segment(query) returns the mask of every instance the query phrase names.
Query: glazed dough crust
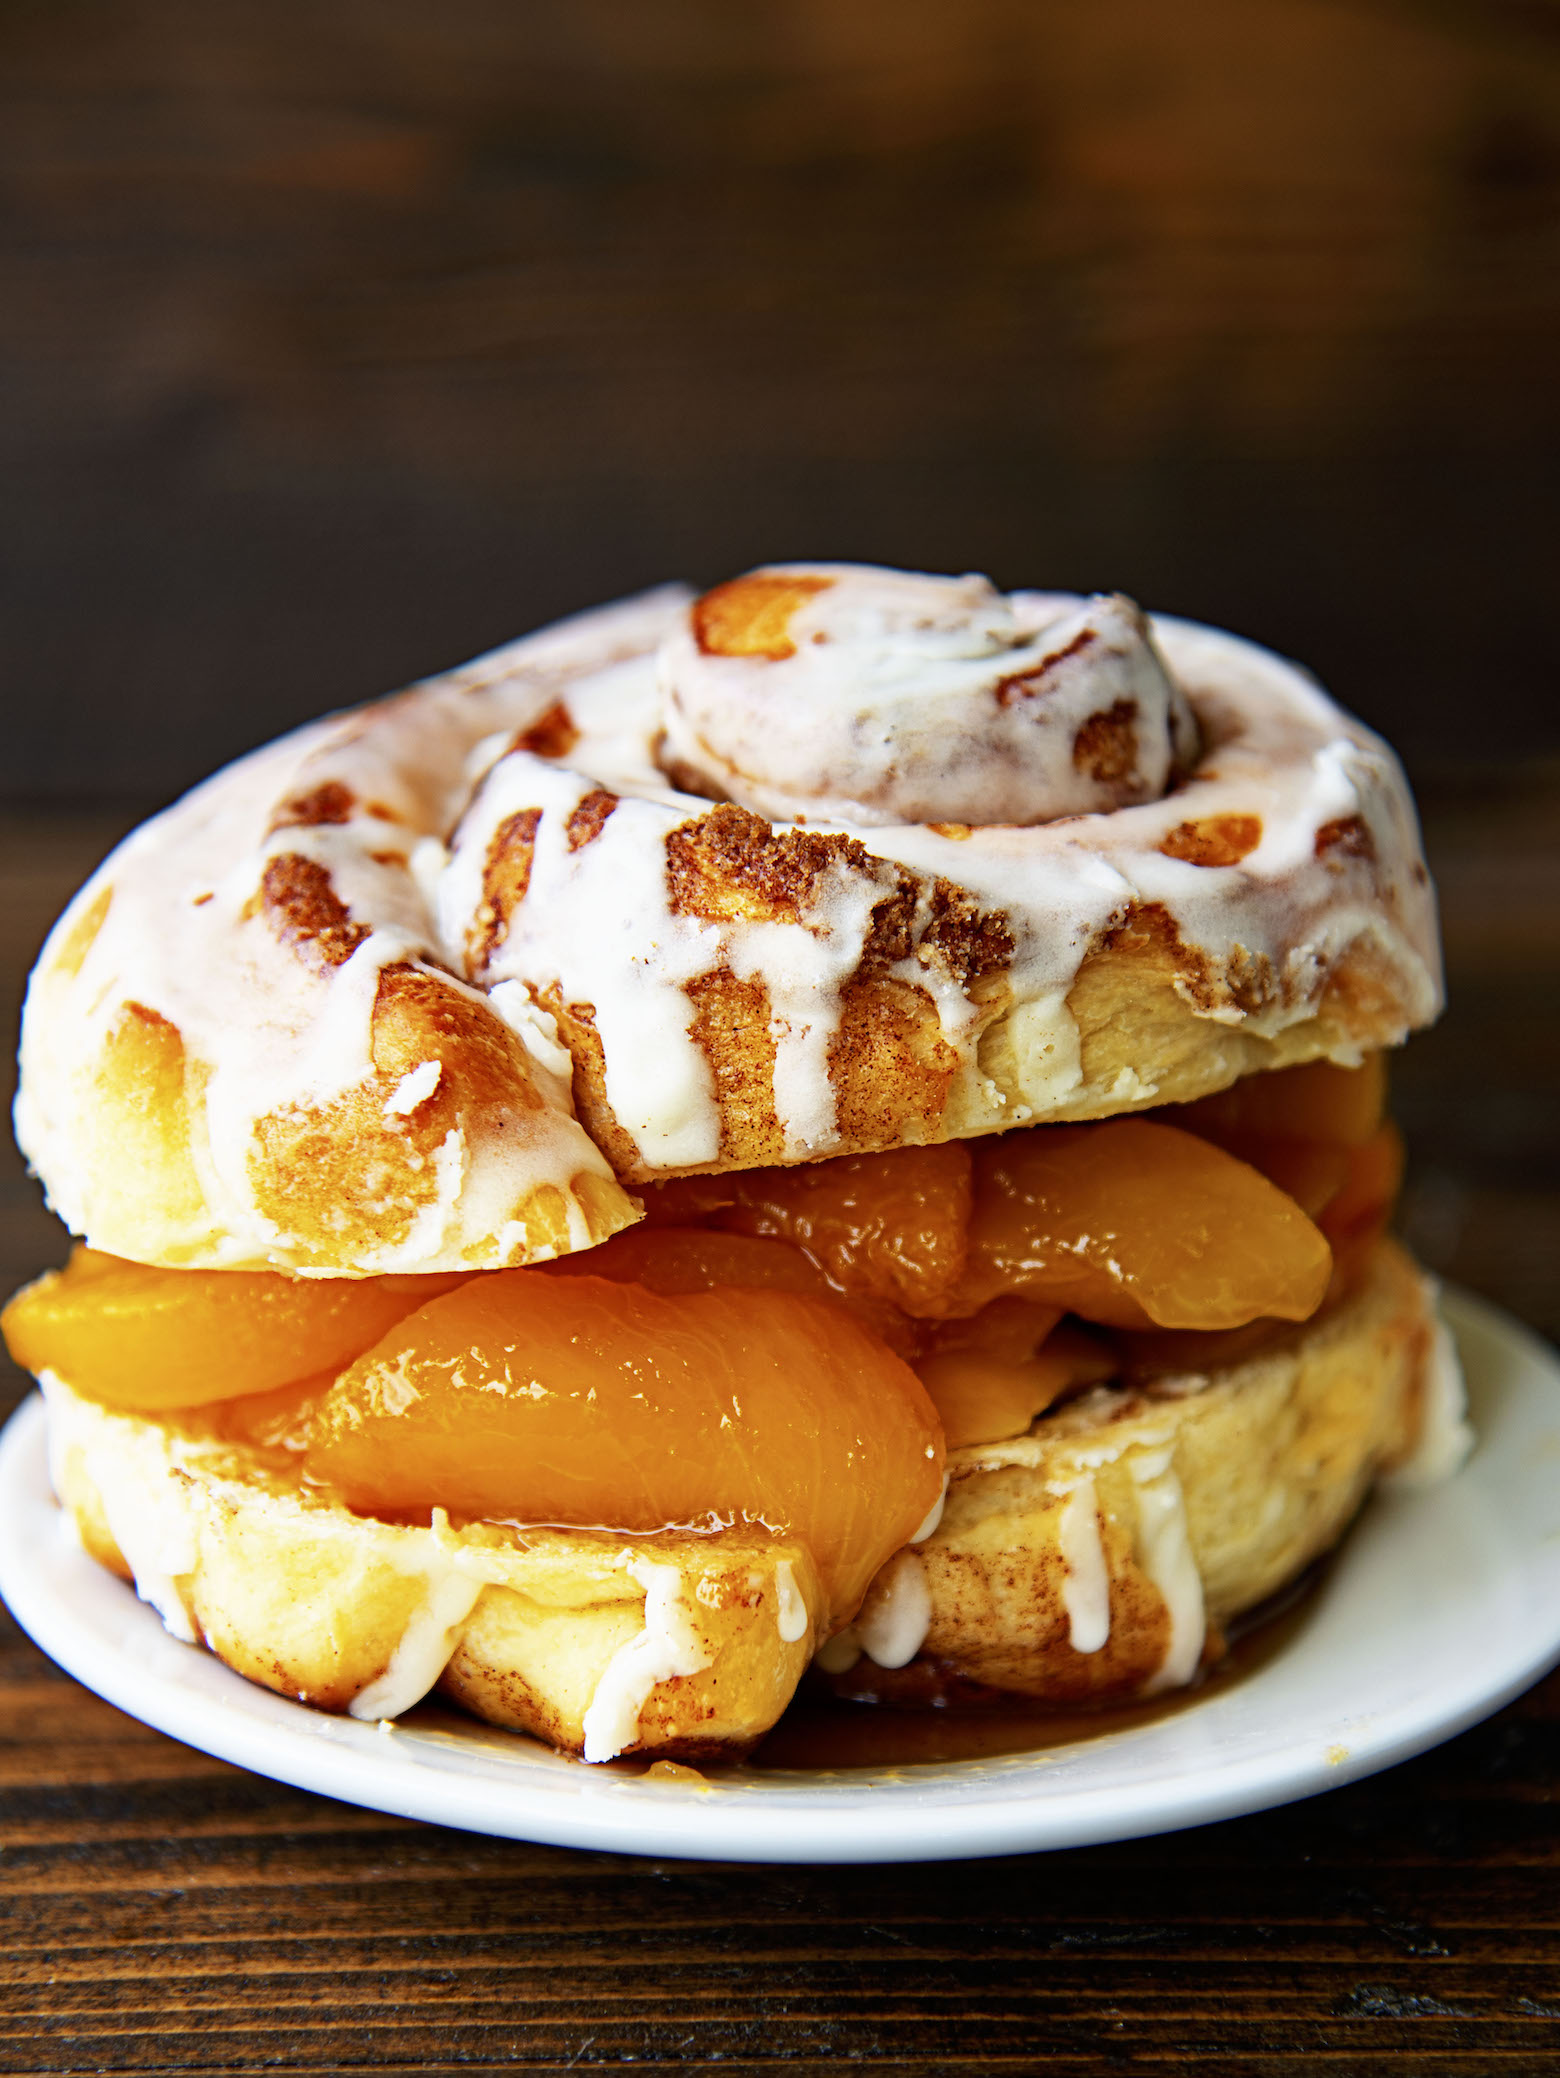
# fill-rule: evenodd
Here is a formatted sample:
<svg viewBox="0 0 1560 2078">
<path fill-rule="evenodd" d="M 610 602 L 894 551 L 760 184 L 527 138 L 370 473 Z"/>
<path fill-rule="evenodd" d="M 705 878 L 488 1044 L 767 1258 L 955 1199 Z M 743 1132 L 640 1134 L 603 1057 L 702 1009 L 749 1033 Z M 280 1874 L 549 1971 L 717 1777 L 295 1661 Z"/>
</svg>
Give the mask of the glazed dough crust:
<svg viewBox="0 0 1560 2078">
<path fill-rule="evenodd" d="M 391 1526 L 323 1502 L 258 1455 L 203 1442 L 187 1425 L 107 1412 L 48 1380 L 56 1487 L 88 1550 L 155 1600 L 176 1633 L 200 1640 L 248 1678 L 328 1709 L 394 1715 L 436 1683 L 476 1715 L 587 1754 L 587 1718 L 617 1657 L 646 1635 L 654 1609 L 675 1615 L 668 1663 L 614 1750 L 692 1758 L 745 1752 L 780 1715 L 817 1644 L 822 1597 L 808 1554 L 796 1542 L 749 1532 L 621 1538 L 585 1530 Z M 1200 1663 L 1204 1636 L 1277 1590 L 1338 1539 L 1376 1473 L 1410 1454 L 1422 1432 L 1434 1311 L 1426 1282 L 1401 1252 L 1383 1243 L 1364 1288 L 1265 1355 L 1207 1378 L 1165 1379 L 1151 1392 L 1100 1391 L 1039 1421 L 1026 1438 L 951 1455 L 952 1483 L 941 1526 L 909 1556 L 930 1585 L 931 1622 L 915 1666 L 876 1685 L 917 1684 L 931 1662 L 973 1679 L 1068 1704 L 1134 1694 L 1163 1677 L 1177 1645 L 1184 1681 Z M 1072 1647 L 1061 1514 L 1082 1480 L 1091 1479 L 1109 1595 L 1109 1637 L 1090 1653 Z M 1197 1638 L 1172 1637 L 1175 1593 L 1144 1507 L 1177 1492 L 1198 1587 Z"/>
<path fill-rule="evenodd" d="M 927 1667 L 1057 1703 L 1097 1703 L 1131 1697 L 1155 1682 L 1177 1642 L 1193 1671 L 1233 1619 L 1274 1595 L 1337 1543 L 1376 1476 L 1412 1456 L 1432 1411 L 1430 1365 L 1438 1329 L 1426 1280 L 1400 1248 L 1382 1243 L 1367 1282 L 1350 1300 L 1300 1328 L 1278 1348 L 1206 1378 L 1168 1379 L 1150 1393 L 1103 1388 L 1041 1420 L 1024 1439 L 949 1453 L 950 1488 L 943 1521 L 919 1554 L 931 1592 L 932 1619 L 915 1668 L 873 1676 L 878 1692 L 924 1696 Z M 1066 1599 L 1065 1514 L 1086 1481 L 1086 1506 L 1095 1511 L 1111 1609 L 1108 1638 L 1093 1651 L 1076 1650 Z M 1164 1554 L 1151 1551 L 1144 1497 L 1179 1518 L 1200 1592 L 1196 1610 L 1182 1610 L 1183 1637 L 1175 1641 Z"/>
<path fill-rule="evenodd" d="M 594 1245 L 638 1217 L 634 1182 L 919 1144 L 1196 1098 L 1245 1074 L 1323 1056 L 1350 1064 L 1432 1018 L 1440 1002 L 1433 908 L 1404 781 L 1390 753 L 1290 665 L 1232 637 L 1156 620 L 1152 632 L 1198 719 L 1200 762 L 1165 798 L 1027 827 L 790 825 L 678 791 L 657 763 L 656 648 L 687 612 L 671 591 L 602 611 L 245 758 L 129 839 L 77 896 L 39 958 L 25 1014 L 17 1134 L 66 1224 L 97 1248 L 155 1264 L 342 1275 L 506 1267 Z"/>
<path fill-rule="evenodd" d="M 355 1515 L 310 1493 L 270 1455 L 204 1440 L 197 1425 L 112 1413 L 45 1379 L 55 1489 L 89 1553 L 153 1600 L 174 1635 L 202 1643 L 247 1679 L 323 1709 L 394 1718 L 437 1685 L 480 1717 L 578 1753 L 587 1749 L 587 1717 L 617 1658 L 645 1637 L 652 1594 L 670 1646 L 650 1659 L 641 1702 L 593 1759 L 624 1751 L 689 1758 L 744 1751 L 782 1712 L 814 1648 L 824 1599 L 810 1556 L 798 1543 L 757 1532 L 624 1538 L 609 1533 L 482 1524 L 406 1528 Z"/>
</svg>

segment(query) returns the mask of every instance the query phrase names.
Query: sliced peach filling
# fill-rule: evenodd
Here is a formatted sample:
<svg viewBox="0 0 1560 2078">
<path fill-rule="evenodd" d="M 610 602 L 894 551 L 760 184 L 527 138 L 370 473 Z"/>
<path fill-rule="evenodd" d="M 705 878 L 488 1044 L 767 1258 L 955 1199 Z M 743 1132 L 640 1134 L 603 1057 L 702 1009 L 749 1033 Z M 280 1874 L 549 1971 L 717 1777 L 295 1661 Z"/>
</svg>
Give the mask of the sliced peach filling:
<svg viewBox="0 0 1560 2078">
<path fill-rule="evenodd" d="M 34 1373 L 51 1370 L 90 1397 L 123 1410 L 152 1413 L 217 1403 L 286 1386 L 317 1372 L 339 1368 L 426 1301 L 462 1281 L 456 1276 L 418 1276 L 304 1280 L 271 1273 L 157 1269 L 78 1246 L 65 1271 L 46 1275 L 13 1297 L 0 1318 L 12 1359 Z"/>
<path fill-rule="evenodd" d="M 1320 1305 L 1332 1270 L 1329 1243 L 1296 1202 L 1253 1167 L 1190 1133 L 1140 1117 L 1087 1126 L 1033 1130 L 995 1140 L 976 1151 L 978 1182 L 961 1310 L 1007 1294 L 1027 1295 L 1106 1326 L 1130 1330 L 1156 1326 L 1217 1331 L 1263 1316 L 1302 1321 Z"/>
<path fill-rule="evenodd" d="M 1098 1382 L 1238 1358 L 1360 1276 L 1396 1194 L 1401 1149 L 1382 1117 L 1383 1075 L 1375 1060 L 1352 1072 L 1321 1064 L 1261 1075 L 1201 1103 L 1091 1125 L 1029 1128 L 984 1141 L 670 1183 L 646 1190 L 647 1223 L 589 1252 L 542 1268 L 450 1277 L 303 1280 L 275 1274 L 160 1270 L 77 1249 L 69 1266 L 18 1293 L 2 1319 L 13 1357 L 110 1406 L 147 1413 L 219 1405 L 221 1432 L 294 1452 L 306 1478 L 363 1512 L 424 1519 L 435 1506 L 459 1517 L 600 1525 L 631 1532 L 731 1515 L 783 1528 L 810 1544 L 836 1620 L 846 1620 L 878 1565 L 912 1534 L 939 1494 L 943 1449 L 1016 1436 L 1059 1397 Z"/>
<path fill-rule="evenodd" d="M 976 1142 L 675 1182 L 645 1190 L 647 1219 L 722 1233 L 773 1236 L 802 1251 L 845 1299 L 893 1303 L 902 1317 L 894 1346 L 908 1355 L 940 1410 L 950 1448 L 1018 1435 L 1057 1398 L 1112 1376 L 1140 1377 L 1240 1359 L 1357 1282 L 1392 1209 L 1401 1175 L 1401 1141 L 1384 1119 L 1385 1063 L 1376 1055 L 1354 1070 L 1322 1062 L 1254 1076 L 1203 1102 L 1085 1126 L 1032 1128 Z M 642 1228 L 619 1240 L 647 1249 L 652 1237 Z"/>
<path fill-rule="evenodd" d="M 701 1226 L 784 1241 L 813 1259 L 837 1289 L 886 1300 L 911 1316 L 946 1314 L 964 1272 L 973 1202 L 971 1157 L 965 1145 L 954 1143 L 872 1155 L 850 1156 L 790 1169 L 760 1169 L 676 1180 L 643 1190 L 648 1223 Z"/>
<path fill-rule="evenodd" d="M 307 1474 L 365 1513 L 424 1513 L 432 1499 L 460 1516 L 649 1531 L 673 1524 L 749 1518 L 798 1535 L 812 1550 L 836 1624 L 849 1620 L 880 1564 L 913 1535 L 942 1492 L 943 1441 L 935 1409 L 911 1369 L 833 1304 L 784 1290 L 726 1287 L 666 1296 L 636 1284 L 515 1269 L 474 1278 L 391 1331 L 337 1380 L 313 1417 L 306 1453 Z"/>
</svg>

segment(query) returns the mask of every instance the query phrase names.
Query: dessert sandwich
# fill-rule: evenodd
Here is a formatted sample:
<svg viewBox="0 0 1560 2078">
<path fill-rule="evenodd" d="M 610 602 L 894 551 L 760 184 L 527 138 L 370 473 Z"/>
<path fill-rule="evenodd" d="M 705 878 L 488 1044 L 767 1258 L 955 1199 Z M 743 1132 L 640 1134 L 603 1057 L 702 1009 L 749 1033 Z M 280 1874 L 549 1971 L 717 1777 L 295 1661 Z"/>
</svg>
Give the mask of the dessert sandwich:
<svg viewBox="0 0 1560 2078">
<path fill-rule="evenodd" d="M 1392 753 L 1295 667 L 1245 641 L 1108 598 L 998 592 L 986 581 L 823 564 L 766 567 L 695 597 L 672 587 L 579 618 L 243 758 L 127 839 L 80 891 L 43 948 L 24 1012 L 17 1136 L 78 1247 L 6 1308 L 6 1340 L 46 1395 L 54 1487 L 88 1550 L 155 1605 L 168 1629 L 284 1695 L 363 1718 L 392 1719 L 431 1692 L 588 1759 L 740 1755 L 777 1721 L 804 1675 L 849 1697 L 919 1705 L 999 1691 L 1080 1707 L 1184 1686 L 1220 1657 L 1228 1627 L 1335 1545 L 1376 1477 L 1441 1477 L 1467 1449 L 1459 1373 L 1427 1279 L 1386 1233 L 1401 1170 L 1383 1059 L 1441 1003 L 1433 900 L 1405 782 Z"/>
</svg>

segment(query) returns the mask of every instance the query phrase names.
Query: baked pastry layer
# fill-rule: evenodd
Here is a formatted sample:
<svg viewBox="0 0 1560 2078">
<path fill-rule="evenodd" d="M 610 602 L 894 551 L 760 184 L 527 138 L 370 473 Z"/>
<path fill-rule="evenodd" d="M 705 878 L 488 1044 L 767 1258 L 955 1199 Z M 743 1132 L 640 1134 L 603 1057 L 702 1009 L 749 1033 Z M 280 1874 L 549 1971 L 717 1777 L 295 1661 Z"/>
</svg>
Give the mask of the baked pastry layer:
<svg viewBox="0 0 1560 2078">
<path fill-rule="evenodd" d="M 779 1717 L 816 1644 L 821 1595 L 810 1559 L 799 1543 L 753 1530 L 624 1538 L 608 1532 L 486 1524 L 404 1527 L 360 1517 L 309 1494 L 271 1457 L 212 1442 L 199 1424 L 110 1413 L 47 1379 L 56 1488 L 90 1552 L 135 1583 L 177 1635 L 203 1641 L 240 1672 L 286 1694 L 365 1717 L 397 1715 L 437 1683 L 478 1715 L 599 1760 L 620 1752 L 702 1757 L 743 1752 Z M 972 1679 L 1058 1701 L 1095 1701 L 1186 1681 L 1196 1672 L 1211 1632 L 1294 1576 L 1337 1539 L 1377 1470 L 1415 1461 L 1428 1473 L 1449 1470 L 1467 1441 L 1427 1282 L 1395 1246 L 1382 1243 L 1362 1288 L 1258 1357 L 1210 1375 L 1170 1377 L 1143 1391 L 1098 1390 L 1042 1418 L 1024 1438 L 952 1454 L 949 1498 L 937 1529 L 885 1566 L 851 1632 L 826 1647 L 825 1663 L 840 1671 L 864 1646 L 883 1667 L 946 1666 Z"/>
<path fill-rule="evenodd" d="M 128 840 L 87 884 L 49 939 L 28 993 L 17 1131 L 63 1219 L 97 1248 L 165 1266 L 274 1267 L 319 1275 L 504 1267 L 590 1246 L 637 1217 L 624 1183 L 963 1137 L 1045 1119 L 1091 1118 L 1203 1094 L 1252 1071 L 1325 1055 L 1349 1063 L 1431 1018 L 1440 1002 L 1433 911 L 1406 789 L 1392 754 L 1289 664 L 1235 638 L 1161 618 L 1148 624 L 1154 649 L 1196 722 L 1197 759 L 1160 800 L 1138 800 L 1127 738 L 1145 679 L 1068 683 L 1071 770 L 1100 771 L 1126 806 L 1031 824 L 785 822 L 679 791 L 662 767 L 657 653 L 688 621 L 685 595 L 669 591 L 588 616 L 244 759 Z M 1034 666 L 1022 697 L 1043 706 L 1050 664 L 1078 664 L 1028 637 L 1084 610 L 1080 601 L 1019 593 L 1004 607 Z"/>
<path fill-rule="evenodd" d="M 928 1618 L 914 1666 L 900 1679 L 875 1671 L 867 1686 L 879 1694 L 925 1698 L 927 1664 L 967 1679 L 1061 1703 L 1109 1700 L 1184 1684 L 1233 1618 L 1268 1599 L 1337 1542 L 1379 1471 L 1430 1480 L 1453 1471 L 1468 1447 L 1457 1359 L 1435 1313 L 1433 1288 L 1399 1247 L 1379 1243 L 1363 1286 L 1259 1355 L 1217 1371 L 1166 1378 L 1145 1391 L 1105 1386 L 1065 1405 L 1010 1442 L 949 1452 L 949 1498 L 936 1536 L 890 1565 L 922 1571 Z M 852 1640 L 825 1653 L 844 1674 Z M 855 1629 L 871 1642 L 872 1598 Z"/>
<path fill-rule="evenodd" d="M 598 1760 L 638 1750 L 687 1757 L 744 1751 L 783 1710 L 813 1650 L 823 1596 L 806 1547 L 759 1531 L 713 1535 L 670 1531 L 650 1537 L 496 1524 L 401 1526 L 353 1514 L 310 1493 L 271 1456 L 206 1440 L 203 1424 L 112 1413 L 45 1377 L 54 1486 L 91 1556 L 134 1583 L 176 1637 L 205 1644 L 238 1673 L 300 1701 L 367 1719 L 395 1718 L 438 1685 L 481 1717 Z"/>
</svg>

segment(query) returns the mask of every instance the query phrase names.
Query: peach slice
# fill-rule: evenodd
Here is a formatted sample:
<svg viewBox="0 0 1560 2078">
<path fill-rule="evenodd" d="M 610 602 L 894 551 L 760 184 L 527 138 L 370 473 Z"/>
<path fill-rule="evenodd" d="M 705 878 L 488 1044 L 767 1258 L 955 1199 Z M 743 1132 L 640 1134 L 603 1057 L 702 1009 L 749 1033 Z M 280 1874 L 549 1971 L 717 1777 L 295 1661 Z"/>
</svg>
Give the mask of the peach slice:
<svg viewBox="0 0 1560 2078">
<path fill-rule="evenodd" d="M 1325 1294 L 1332 1261 L 1326 1238 L 1291 1199 L 1253 1168 L 1197 1136 L 1138 1117 L 1091 1126 L 1034 1128 L 984 1144 L 977 1155 L 977 1191 L 963 1301 L 968 1312 L 1004 1293 L 1027 1295 L 1111 1327 L 1225 1330 L 1266 1314 L 1295 1321 L 1309 1317 Z"/>
<path fill-rule="evenodd" d="M 944 1442 L 935 1409 L 912 1371 L 836 1305 L 779 1289 L 720 1289 L 667 1298 L 636 1285 L 522 1269 L 487 1273 L 400 1322 L 339 1379 L 318 1408 L 305 1458 L 306 1475 L 361 1512 L 423 1518 L 435 1505 L 463 1518 L 603 1526 L 629 1533 L 743 1517 L 789 1531 L 809 1543 L 829 1597 L 831 1629 L 849 1620 L 878 1567 L 916 1531 L 940 1493 Z"/>
<path fill-rule="evenodd" d="M 13 1360 L 33 1372 L 52 1371 L 85 1396 L 124 1411 L 150 1412 L 207 1405 L 273 1389 L 344 1365 L 425 1301 L 463 1281 L 458 1275 L 305 1280 L 276 1273 L 161 1269 L 78 1247 L 63 1271 L 48 1273 L 15 1295 L 0 1320 Z"/>
<path fill-rule="evenodd" d="M 643 1191 L 649 1220 L 652 1224 L 705 1225 L 788 1242 L 815 1260 L 836 1288 L 888 1300 L 908 1314 L 934 1316 L 944 1311 L 964 1269 L 971 1200 L 971 1157 L 965 1145 L 950 1143 L 838 1158 L 788 1169 L 763 1169 L 679 1180 Z"/>
<path fill-rule="evenodd" d="M 938 1324 L 930 1350 L 914 1366 L 937 1408 L 950 1449 L 995 1442 L 1023 1434 L 1039 1414 L 1072 1388 L 1109 1379 L 1119 1369 L 1115 1357 L 1103 1344 L 1078 1329 L 1058 1325 L 1059 1309 L 1016 1298 L 996 1299 L 970 1320 Z"/>
<path fill-rule="evenodd" d="M 616 1235 L 601 1246 L 541 1266 L 549 1276 L 595 1276 L 640 1285 L 665 1297 L 732 1287 L 796 1292 L 843 1308 L 900 1355 L 912 1357 L 924 1340 L 916 1325 L 885 1299 L 837 1290 L 811 1258 L 783 1242 L 711 1228 L 650 1226 L 646 1224 Z"/>
<path fill-rule="evenodd" d="M 1158 1116 L 1167 1124 L 1197 1132 L 1229 1146 L 1247 1137 L 1278 1137 L 1344 1147 L 1359 1146 L 1370 1140 L 1380 1127 L 1384 1113 L 1387 1080 L 1385 1054 L 1371 1053 L 1358 1068 L 1344 1068 L 1324 1060 L 1246 1076 L 1221 1092 L 1189 1104 L 1164 1107 Z"/>
</svg>

